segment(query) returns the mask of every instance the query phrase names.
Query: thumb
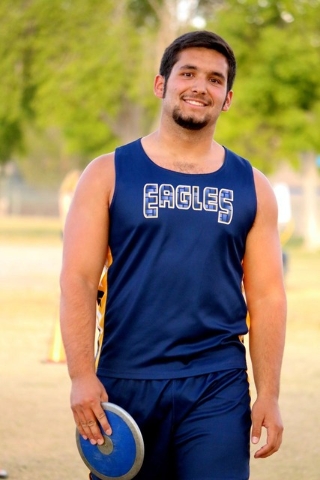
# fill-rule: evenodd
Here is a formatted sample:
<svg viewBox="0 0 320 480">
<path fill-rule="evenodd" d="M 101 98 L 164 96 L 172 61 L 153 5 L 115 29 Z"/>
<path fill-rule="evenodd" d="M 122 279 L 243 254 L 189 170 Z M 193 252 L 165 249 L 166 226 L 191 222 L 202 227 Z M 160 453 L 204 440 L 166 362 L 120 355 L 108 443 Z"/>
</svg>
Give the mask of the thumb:
<svg viewBox="0 0 320 480">
<path fill-rule="evenodd" d="M 101 403 L 108 402 L 109 400 L 109 398 L 106 390 L 103 384 L 100 381 L 100 401 Z"/>
</svg>

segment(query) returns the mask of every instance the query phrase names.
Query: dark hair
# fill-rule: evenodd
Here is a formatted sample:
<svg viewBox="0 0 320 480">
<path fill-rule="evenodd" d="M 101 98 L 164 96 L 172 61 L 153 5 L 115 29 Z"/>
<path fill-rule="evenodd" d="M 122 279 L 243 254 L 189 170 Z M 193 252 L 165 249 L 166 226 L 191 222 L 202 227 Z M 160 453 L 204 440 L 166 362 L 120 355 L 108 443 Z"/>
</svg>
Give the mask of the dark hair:
<svg viewBox="0 0 320 480">
<path fill-rule="evenodd" d="M 232 49 L 224 39 L 215 33 L 203 30 L 204 31 L 195 31 L 184 34 L 175 39 L 166 49 L 161 60 L 159 72 L 165 79 L 166 83 L 175 64 L 179 59 L 179 55 L 182 50 L 189 48 L 205 48 L 214 50 L 222 54 L 226 58 L 229 68 L 228 68 L 227 91 L 231 90 L 233 85 L 236 73 L 236 60 Z"/>
</svg>

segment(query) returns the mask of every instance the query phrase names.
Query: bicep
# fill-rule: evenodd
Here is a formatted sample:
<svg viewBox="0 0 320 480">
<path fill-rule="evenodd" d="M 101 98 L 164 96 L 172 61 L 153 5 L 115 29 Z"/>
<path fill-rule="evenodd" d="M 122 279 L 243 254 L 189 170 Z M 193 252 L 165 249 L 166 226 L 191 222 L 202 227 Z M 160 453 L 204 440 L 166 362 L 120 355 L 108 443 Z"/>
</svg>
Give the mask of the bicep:
<svg viewBox="0 0 320 480">
<path fill-rule="evenodd" d="M 257 212 L 255 221 L 253 226 L 247 237 L 246 248 L 244 259 L 244 284 L 249 310 L 254 301 L 262 299 L 271 294 L 278 291 L 281 286 L 283 280 L 282 267 L 282 255 L 277 223 L 278 213 L 276 200 L 272 189 L 269 183 L 263 175 L 259 172 L 255 172 L 255 177 L 257 197 Z"/>
</svg>

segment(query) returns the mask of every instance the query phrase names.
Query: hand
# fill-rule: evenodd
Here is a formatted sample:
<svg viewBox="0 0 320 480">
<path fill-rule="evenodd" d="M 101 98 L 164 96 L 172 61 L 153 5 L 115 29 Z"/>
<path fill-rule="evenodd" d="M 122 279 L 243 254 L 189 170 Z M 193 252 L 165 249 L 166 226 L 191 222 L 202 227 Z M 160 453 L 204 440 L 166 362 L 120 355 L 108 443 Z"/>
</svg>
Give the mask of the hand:
<svg viewBox="0 0 320 480">
<path fill-rule="evenodd" d="M 101 445 L 105 442 L 99 426 L 99 423 L 106 434 L 110 436 L 112 432 L 111 428 L 101 404 L 108 401 L 108 396 L 104 387 L 95 374 L 84 377 L 78 377 L 72 380 L 71 401 L 71 406 L 75 422 L 79 432 L 85 440 L 89 439 L 92 445 L 98 444 Z"/>
<path fill-rule="evenodd" d="M 282 440 L 283 426 L 277 399 L 260 398 L 258 397 L 252 408 L 252 427 L 251 440 L 253 444 L 257 444 L 260 440 L 262 427 L 266 428 L 267 432 L 267 443 L 257 451 L 254 456 L 256 458 L 266 458 L 279 450 Z"/>
</svg>

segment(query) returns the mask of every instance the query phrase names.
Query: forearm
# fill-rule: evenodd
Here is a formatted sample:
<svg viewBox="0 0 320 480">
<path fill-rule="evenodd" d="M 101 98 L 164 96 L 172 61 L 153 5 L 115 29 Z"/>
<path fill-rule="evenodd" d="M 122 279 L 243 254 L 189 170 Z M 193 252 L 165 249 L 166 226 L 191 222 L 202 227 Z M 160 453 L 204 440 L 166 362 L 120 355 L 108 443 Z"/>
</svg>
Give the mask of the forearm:
<svg viewBox="0 0 320 480">
<path fill-rule="evenodd" d="M 285 295 L 283 293 L 276 298 L 258 302 L 252 309 L 249 338 L 250 353 L 255 384 L 258 395 L 277 399 L 279 395 L 280 378 L 285 339 L 286 309 Z"/>
<path fill-rule="evenodd" d="M 96 294 L 97 290 L 94 286 L 79 278 L 75 279 L 64 279 L 62 275 L 61 284 L 61 297 L 60 310 L 61 332 L 66 354 L 69 373 L 71 379 L 81 376 L 85 376 L 95 373 L 94 348 L 96 317 Z"/>
</svg>

